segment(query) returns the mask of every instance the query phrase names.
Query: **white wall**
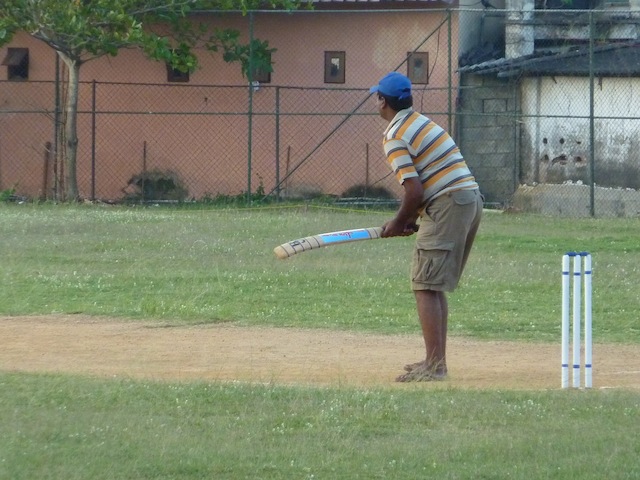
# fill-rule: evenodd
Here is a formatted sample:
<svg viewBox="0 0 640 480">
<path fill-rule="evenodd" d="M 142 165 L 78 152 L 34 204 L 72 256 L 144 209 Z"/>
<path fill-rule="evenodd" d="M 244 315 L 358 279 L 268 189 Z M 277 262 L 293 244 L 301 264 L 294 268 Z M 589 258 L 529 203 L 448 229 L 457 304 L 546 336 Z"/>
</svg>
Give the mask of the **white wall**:
<svg viewBox="0 0 640 480">
<path fill-rule="evenodd" d="M 588 180 L 591 160 L 590 143 L 590 91 L 589 78 L 575 77 L 545 77 L 523 79 L 522 86 L 523 133 L 522 138 L 523 170 L 526 182 L 555 183 L 564 180 Z M 601 185 L 640 188 L 640 119 L 636 118 L 640 109 L 640 79 L 614 78 L 595 78 L 594 93 L 596 183 Z"/>
</svg>

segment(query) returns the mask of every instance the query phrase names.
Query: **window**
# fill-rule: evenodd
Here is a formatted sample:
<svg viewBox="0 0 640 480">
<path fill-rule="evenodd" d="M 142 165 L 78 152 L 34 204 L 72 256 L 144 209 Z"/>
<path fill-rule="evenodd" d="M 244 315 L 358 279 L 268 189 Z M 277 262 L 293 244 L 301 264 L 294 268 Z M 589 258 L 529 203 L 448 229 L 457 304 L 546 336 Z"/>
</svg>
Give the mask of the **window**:
<svg viewBox="0 0 640 480">
<path fill-rule="evenodd" d="M 166 63 L 167 73 L 167 82 L 182 82 L 184 83 L 189 82 L 190 78 L 189 72 L 184 72 L 178 69 L 173 68 L 169 63 Z"/>
<path fill-rule="evenodd" d="M 7 66 L 7 80 L 17 81 L 28 80 L 29 72 L 29 52 L 27 48 L 8 48 L 7 54 L 1 64 Z"/>
<path fill-rule="evenodd" d="M 261 69 L 257 68 L 254 70 L 253 77 L 253 81 L 256 81 L 260 83 L 270 83 L 271 81 L 271 72 Z"/>
<path fill-rule="evenodd" d="M 408 52 L 407 57 L 407 75 L 413 84 L 429 84 L 429 65 L 428 52 Z"/>
<path fill-rule="evenodd" d="M 324 83 L 345 83 L 345 51 L 325 51 L 324 70 Z"/>
<path fill-rule="evenodd" d="M 271 83 L 271 71 L 265 69 L 258 66 L 255 66 L 253 70 L 252 81 L 261 83 Z M 269 54 L 267 59 L 265 59 L 265 63 L 271 64 L 272 60 L 271 59 L 271 55 Z"/>
<path fill-rule="evenodd" d="M 177 69 L 172 68 L 171 66 L 167 64 L 167 82 L 181 82 L 185 83 L 190 81 L 190 76 L 189 72 L 183 72 Z"/>
</svg>

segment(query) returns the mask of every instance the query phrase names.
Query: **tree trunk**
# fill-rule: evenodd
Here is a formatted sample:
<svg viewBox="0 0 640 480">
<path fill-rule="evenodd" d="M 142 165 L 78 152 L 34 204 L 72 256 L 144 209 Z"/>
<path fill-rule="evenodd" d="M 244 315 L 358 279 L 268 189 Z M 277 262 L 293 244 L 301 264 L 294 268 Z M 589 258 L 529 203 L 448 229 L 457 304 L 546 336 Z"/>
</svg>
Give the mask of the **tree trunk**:
<svg viewBox="0 0 640 480">
<path fill-rule="evenodd" d="M 77 126 L 78 104 L 79 84 L 80 62 L 71 58 L 60 52 L 58 53 L 68 68 L 68 73 L 67 96 L 65 105 L 66 117 L 66 121 L 64 131 L 64 141 L 66 146 L 66 150 L 64 158 L 64 196 L 63 201 L 78 201 L 79 197 L 76 172 L 78 139 L 77 134 Z"/>
</svg>

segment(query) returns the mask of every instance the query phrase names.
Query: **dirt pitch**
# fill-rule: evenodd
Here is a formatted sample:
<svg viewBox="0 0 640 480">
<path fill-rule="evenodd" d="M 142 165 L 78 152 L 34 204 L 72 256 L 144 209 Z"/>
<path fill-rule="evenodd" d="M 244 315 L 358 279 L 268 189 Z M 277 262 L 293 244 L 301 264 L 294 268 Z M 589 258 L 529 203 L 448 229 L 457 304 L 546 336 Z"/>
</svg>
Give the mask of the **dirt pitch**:
<svg viewBox="0 0 640 480">
<path fill-rule="evenodd" d="M 241 327 L 226 325 L 180 327 L 74 315 L 64 316 L 0 317 L 0 370 L 11 372 L 48 372 L 82 374 L 87 376 L 177 381 L 233 381 L 281 384 L 408 388 L 393 381 L 406 363 L 418 360 L 423 352 L 419 335 L 390 336 L 319 330 Z M 448 348 L 450 378 L 445 382 L 414 384 L 422 388 L 520 389 L 558 389 L 560 382 L 560 345 L 484 341 L 455 337 L 450 338 Z M 640 388 L 640 345 L 594 344 L 594 388 Z"/>
</svg>

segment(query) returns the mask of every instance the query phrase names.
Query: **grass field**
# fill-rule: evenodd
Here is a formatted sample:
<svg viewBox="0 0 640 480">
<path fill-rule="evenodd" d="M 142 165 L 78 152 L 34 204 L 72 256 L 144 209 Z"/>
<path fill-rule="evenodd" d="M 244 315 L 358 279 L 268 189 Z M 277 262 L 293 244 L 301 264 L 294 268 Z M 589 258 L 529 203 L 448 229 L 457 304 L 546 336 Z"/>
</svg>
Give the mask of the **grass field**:
<svg viewBox="0 0 640 480">
<path fill-rule="evenodd" d="M 403 391 L 208 383 L 158 383 L 0 372 L 0 478 L 460 478 L 640 478 L 637 420 L 640 416 L 640 394 L 636 391 L 537 392 L 430 390 L 425 385 Z M 314 233 L 380 225 L 393 214 L 389 211 L 339 211 L 317 208 L 276 209 L 188 209 L 0 204 L 0 315 L 79 313 L 177 325 L 226 322 L 242 325 L 268 325 L 349 330 L 389 334 L 416 332 L 415 308 L 407 277 L 413 239 L 403 238 L 362 242 L 305 253 L 284 261 L 276 260 L 271 250 L 280 243 Z M 487 212 L 461 288 L 450 296 L 450 335 L 500 340 L 559 343 L 560 259 L 565 250 L 587 250 L 594 255 L 594 340 L 602 342 L 639 343 L 640 219 L 561 219 Z"/>
</svg>

